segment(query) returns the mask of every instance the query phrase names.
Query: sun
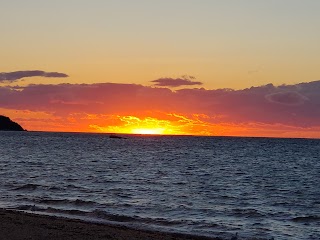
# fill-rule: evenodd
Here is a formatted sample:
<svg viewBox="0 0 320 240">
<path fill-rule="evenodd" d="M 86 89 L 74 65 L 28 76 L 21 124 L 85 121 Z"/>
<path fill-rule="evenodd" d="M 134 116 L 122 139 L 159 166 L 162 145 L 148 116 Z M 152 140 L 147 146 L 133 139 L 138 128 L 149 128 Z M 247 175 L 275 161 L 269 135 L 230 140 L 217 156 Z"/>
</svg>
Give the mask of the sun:
<svg viewBox="0 0 320 240">
<path fill-rule="evenodd" d="M 135 128 L 137 129 L 132 129 L 132 133 L 135 134 L 152 135 L 159 135 L 163 134 L 165 129 L 161 128 Z"/>
</svg>

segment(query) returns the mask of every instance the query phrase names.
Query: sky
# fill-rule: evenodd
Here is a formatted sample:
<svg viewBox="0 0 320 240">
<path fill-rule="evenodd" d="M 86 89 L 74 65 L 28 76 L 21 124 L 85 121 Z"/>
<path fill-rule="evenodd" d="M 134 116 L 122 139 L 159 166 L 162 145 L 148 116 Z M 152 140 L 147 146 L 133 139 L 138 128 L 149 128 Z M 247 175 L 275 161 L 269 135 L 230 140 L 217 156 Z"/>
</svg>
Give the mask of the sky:
<svg viewBox="0 0 320 240">
<path fill-rule="evenodd" d="M 235 1 L 223 0 L 66 0 L 45 1 L 41 0 L 12 0 L 0 2 L 1 57 L 0 70 L 0 114 L 9 116 L 29 130 L 40 131 L 64 131 L 173 134 L 251 136 L 288 137 L 320 137 L 320 65 L 320 14 L 320 1 L 316 0 L 241 0 Z"/>
</svg>

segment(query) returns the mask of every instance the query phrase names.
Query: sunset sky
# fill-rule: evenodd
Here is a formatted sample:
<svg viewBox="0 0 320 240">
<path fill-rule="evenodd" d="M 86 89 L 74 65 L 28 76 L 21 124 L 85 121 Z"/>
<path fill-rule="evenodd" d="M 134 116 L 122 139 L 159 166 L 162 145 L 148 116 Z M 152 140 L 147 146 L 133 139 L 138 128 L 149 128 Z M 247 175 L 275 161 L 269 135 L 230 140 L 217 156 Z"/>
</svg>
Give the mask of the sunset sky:
<svg viewBox="0 0 320 240">
<path fill-rule="evenodd" d="M 46 1 L 42 0 L 11 0 L 0 2 L 0 27 L 1 31 L 0 52 L 0 115 L 5 115 L 18 122 L 27 130 L 42 131 L 101 132 L 246 136 L 295 137 L 311 137 L 320 138 L 320 62 L 320 0 L 236 0 L 63 0 Z"/>
</svg>

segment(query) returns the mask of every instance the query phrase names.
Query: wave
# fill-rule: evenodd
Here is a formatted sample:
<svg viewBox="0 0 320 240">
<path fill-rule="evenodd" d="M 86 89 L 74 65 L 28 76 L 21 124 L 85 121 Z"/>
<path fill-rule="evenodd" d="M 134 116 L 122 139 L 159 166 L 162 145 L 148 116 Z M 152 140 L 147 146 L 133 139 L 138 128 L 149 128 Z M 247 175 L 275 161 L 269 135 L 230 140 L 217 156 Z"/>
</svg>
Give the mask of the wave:
<svg viewBox="0 0 320 240">
<path fill-rule="evenodd" d="M 297 222 L 319 222 L 320 220 L 320 216 L 304 216 L 300 217 L 296 217 L 291 219 L 292 221 Z"/>
<path fill-rule="evenodd" d="M 255 209 L 233 209 L 232 212 L 232 214 L 236 216 L 251 217 L 263 217 L 267 216 L 263 213 Z"/>
<path fill-rule="evenodd" d="M 10 187 L 12 191 L 20 191 L 27 190 L 32 191 L 36 190 L 41 189 L 48 191 L 52 191 L 54 192 L 61 191 L 65 191 L 68 189 L 75 189 L 79 190 L 83 192 L 91 192 L 91 189 L 90 189 L 83 187 L 70 184 L 66 186 L 59 186 L 53 185 L 55 186 L 37 184 L 33 183 L 29 183 L 25 184 L 18 186 L 16 184 L 12 184 L 8 185 L 9 189 Z"/>
<path fill-rule="evenodd" d="M 129 216 L 109 213 L 105 211 L 101 210 L 86 211 L 82 210 L 74 209 L 63 209 L 52 207 L 41 207 L 34 205 L 21 205 L 13 209 L 18 210 L 32 212 L 42 214 L 63 215 L 67 217 L 74 218 L 83 218 L 101 222 L 102 221 L 117 223 L 136 223 L 150 225 L 165 226 L 163 227 L 175 226 L 184 224 L 190 225 L 194 224 L 194 220 L 178 219 L 154 218 L 135 216 Z"/>
<path fill-rule="evenodd" d="M 65 188 L 57 186 L 50 186 L 37 184 L 31 183 L 27 183 L 29 184 L 24 184 L 20 186 L 16 186 L 12 185 L 10 186 L 12 191 L 21 191 L 26 190 L 33 191 L 38 189 L 41 188 L 45 190 L 54 191 L 58 191 L 65 190 Z"/>
<path fill-rule="evenodd" d="M 16 210 L 28 212 L 28 213 L 62 217 L 72 219 L 76 219 L 91 223 L 107 224 L 111 224 L 115 226 L 124 226 L 136 229 L 152 230 L 175 233 L 178 234 L 184 234 L 189 239 L 190 235 L 194 239 L 212 239 L 212 235 L 208 232 L 197 233 L 197 232 L 190 233 L 187 229 L 179 229 L 181 225 L 193 226 L 193 220 L 170 220 L 163 218 L 153 218 L 134 216 L 128 216 L 116 214 L 108 213 L 104 211 L 100 210 L 87 211 L 72 209 L 62 209 L 50 207 L 40 207 L 33 205 L 22 205 L 15 208 L 10 208 L 10 210 Z M 218 227 L 218 224 L 210 225 L 210 224 L 206 227 Z M 201 225 L 207 225 L 202 221 L 200 221 Z M 213 239 L 220 239 L 222 238 L 216 237 Z M 216 232 L 217 235 L 219 232 Z"/>
<path fill-rule="evenodd" d="M 48 189 L 54 191 L 58 191 L 63 190 L 63 188 L 55 186 L 52 186 L 48 187 Z"/>
<path fill-rule="evenodd" d="M 98 203 L 91 201 L 87 201 L 79 199 L 74 200 L 64 199 L 39 199 L 34 201 L 38 202 L 36 203 L 51 205 L 68 205 L 83 206 L 94 205 Z"/>
<path fill-rule="evenodd" d="M 24 185 L 17 187 L 13 189 L 14 191 L 23 190 L 35 190 L 42 185 L 34 184 L 24 184 Z"/>
<path fill-rule="evenodd" d="M 89 213 L 84 211 L 73 209 L 66 210 L 60 209 L 49 207 L 44 210 L 43 211 L 43 212 L 48 213 L 62 214 L 71 215 L 81 216 L 85 216 Z"/>
<path fill-rule="evenodd" d="M 45 208 L 40 207 L 33 205 L 21 205 L 15 208 L 16 210 L 29 211 L 44 211 L 47 209 Z"/>
</svg>

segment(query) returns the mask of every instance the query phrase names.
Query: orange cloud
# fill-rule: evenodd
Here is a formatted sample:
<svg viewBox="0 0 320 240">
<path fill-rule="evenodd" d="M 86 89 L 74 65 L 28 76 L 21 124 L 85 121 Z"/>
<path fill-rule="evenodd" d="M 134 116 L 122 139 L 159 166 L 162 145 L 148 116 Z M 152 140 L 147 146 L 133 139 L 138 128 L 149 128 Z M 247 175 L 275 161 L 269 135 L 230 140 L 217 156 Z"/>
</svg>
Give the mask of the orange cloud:
<svg viewBox="0 0 320 240">
<path fill-rule="evenodd" d="M 157 88 L 131 84 L 115 84 L 111 83 L 89 84 L 30 85 L 23 87 L 0 87 L 0 100 L 1 114 L 9 116 L 28 130 L 83 132 L 149 133 L 164 134 L 243 136 L 292 137 L 320 137 L 320 113 L 319 109 L 320 99 L 320 80 L 315 82 L 278 86 L 269 85 L 240 90 L 224 89 L 209 90 L 203 89 L 184 89 L 173 91 L 167 88 Z"/>
<path fill-rule="evenodd" d="M 110 119 L 117 119 L 118 121 L 114 125 L 110 125 L 107 121 L 104 125 L 93 124 L 89 127 L 100 132 L 119 133 L 147 134 L 159 134 L 182 135 L 214 135 L 214 126 L 208 122 L 202 121 L 197 114 L 193 115 L 189 117 L 173 113 L 162 113 L 162 117 L 159 119 L 159 113 L 155 113 L 158 117 L 147 117 L 125 116 L 111 116 Z M 209 118 L 208 115 L 204 117 Z"/>
</svg>

